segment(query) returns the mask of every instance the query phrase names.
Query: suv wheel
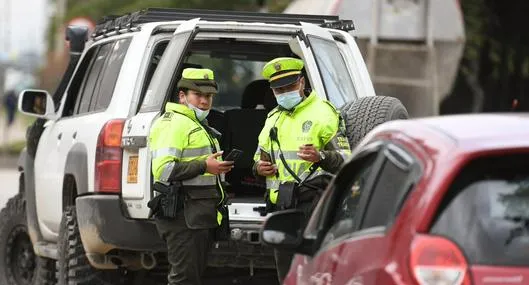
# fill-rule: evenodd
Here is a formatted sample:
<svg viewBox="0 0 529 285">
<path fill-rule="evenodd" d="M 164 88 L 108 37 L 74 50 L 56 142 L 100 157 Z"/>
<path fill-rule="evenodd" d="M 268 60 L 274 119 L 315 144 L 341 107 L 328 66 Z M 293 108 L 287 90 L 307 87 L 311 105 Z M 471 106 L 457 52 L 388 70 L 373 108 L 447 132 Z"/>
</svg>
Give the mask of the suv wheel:
<svg viewBox="0 0 529 285">
<path fill-rule="evenodd" d="M 33 284 L 46 285 L 56 284 L 55 273 L 56 269 L 55 264 L 55 260 L 41 257 L 35 255 L 31 241 L 28 233 L 24 195 L 19 193 L 8 201 L 5 208 L 0 213 L 0 284 L 11 285 L 29 285 Z"/>
<path fill-rule="evenodd" d="M 377 126 L 381 124 L 392 120 L 405 119 L 409 118 L 408 112 L 402 103 L 397 98 L 384 96 L 373 96 L 369 97 L 364 97 L 345 105 L 342 109 L 341 113 L 346 125 L 346 131 L 351 150 L 364 138 L 364 136 Z"/>
<path fill-rule="evenodd" d="M 58 275 L 59 285 L 99 285 L 114 284 L 112 285 L 122 284 L 126 281 L 120 271 L 116 270 L 99 270 L 92 267 L 87 259 L 83 245 L 80 236 L 77 219 L 75 206 L 69 206 L 64 211 L 60 226 L 58 249 L 59 258 L 58 263 Z"/>
</svg>

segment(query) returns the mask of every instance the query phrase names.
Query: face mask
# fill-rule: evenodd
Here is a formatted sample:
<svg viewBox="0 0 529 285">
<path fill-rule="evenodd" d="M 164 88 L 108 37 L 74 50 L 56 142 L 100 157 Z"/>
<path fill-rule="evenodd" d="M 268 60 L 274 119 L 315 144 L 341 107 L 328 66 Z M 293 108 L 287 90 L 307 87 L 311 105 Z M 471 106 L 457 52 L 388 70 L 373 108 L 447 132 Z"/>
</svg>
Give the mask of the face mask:
<svg viewBox="0 0 529 285">
<path fill-rule="evenodd" d="M 276 97 L 277 103 L 282 107 L 288 110 L 289 110 L 296 106 L 297 105 L 302 101 L 302 97 L 300 95 L 299 90 L 295 90 L 293 91 L 286 92 L 279 94 L 277 94 Z"/>
<path fill-rule="evenodd" d="M 193 110 L 196 116 L 199 121 L 203 121 L 208 115 L 210 110 L 202 110 L 199 108 L 193 105 L 188 103 L 186 98 L 186 103 L 189 108 Z"/>
</svg>

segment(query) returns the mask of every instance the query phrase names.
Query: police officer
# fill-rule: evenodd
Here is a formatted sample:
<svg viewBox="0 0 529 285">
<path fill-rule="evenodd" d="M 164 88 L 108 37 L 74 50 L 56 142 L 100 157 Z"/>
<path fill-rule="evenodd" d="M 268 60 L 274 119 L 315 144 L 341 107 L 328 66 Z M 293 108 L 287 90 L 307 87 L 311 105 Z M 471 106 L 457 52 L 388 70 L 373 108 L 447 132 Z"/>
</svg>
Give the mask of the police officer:
<svg viewBox="0 0 529 285">
<path fill-rule="evenodd" d="M 296 202 L 300 193 L 296 187 L 308 177 L 313 177 L 326 171 L 332 173 L 336 172 L 350 153 L 350 148 L 345 135 L 344 123 L 339 113 L 331 103 L 321 98 L 315 92 L 305 95 L 305 79 L 301 72 L 304 66 L 303 60 L 283 57 L 274 59 L 264 66 L 262 74 L 269 82 L 278 104 L 276 108 L 271 111 L 259 136 L 259 147 L 255 156 L 254 173 L 266 177 L 267 190 L 266 201 L 268 211 L 281 210 L 296 207 L 311 212 L 306 208 L 314 206 L 314 201 L 308 203 L 301 201 Z M 294 252 L 280 251 L 275 250 L 275 257 L 279 280 L 282 281 L 288 272 Z"/>
<path fill-rule="evenodd" d="M 218 92 L 213 72 L 209 69 L 187 68 L 183 70 L 182 77 L 178 84 L 178 98 L 180 104 L 168 102 L 165 107 L 165 113 L 153 123 L 149 139 L 152 156 L 152 172 L 156 183 L 154 189 L 160 192 L 149 204 L 156 217 L 156 225 L 159 233 L 167 245 L 170 270 L 168 277 L 168 284 L 202 284 L 201 278 L 207 263 L 207 255 L 214 239 L 214 233 L 220 224 L 227 222 L 221 211 L 225 201 L 222 185 L 223 175 L 233 169 L 233 162 L 222 162 L 218 139 L 218 132 L 208 126 L 206 119 L 212 104 L 212 97 Z"/>
</svg>

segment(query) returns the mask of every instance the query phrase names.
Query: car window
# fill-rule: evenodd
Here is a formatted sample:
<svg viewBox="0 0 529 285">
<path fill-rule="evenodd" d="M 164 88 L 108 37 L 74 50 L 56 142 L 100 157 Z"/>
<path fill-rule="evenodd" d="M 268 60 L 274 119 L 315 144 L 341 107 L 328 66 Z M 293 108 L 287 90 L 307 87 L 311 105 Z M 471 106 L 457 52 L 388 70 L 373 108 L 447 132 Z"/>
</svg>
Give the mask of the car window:
<svg viewBox="0 0 529 285">
<path fill-rule="evenodd" d="M 438 211 L 438 216 L 431 228 L 430 233 L 447 237 L 454 241 L 462 249 L 470 264 L 512 266 L 526 266 L 529 262 L 527 251 L 529 247 L 529 155 L 521 156 L 492 161 L 478 160 L 468 165 L 454 181 L 443 204 Z M 527 162 L 516 163 L 522 159 Z"/>
<path fill-rule="evenodd" d="M 80 114 L 87 113 L 96 87 L 100 82 L 101 75 L 104 64 L 112 48 L 113 43 L 106 43 L 101 46 L 98 51 L 87 71 L 87 75 L 84 79 L 82 84 L 77 106 L 74 114 Z"/>
<path fill-rule="evenodd" d="M 63 109 L 63 117 L 67 117 L 73 115 L 75 108 L 79 105 L 81 97 L 81 87 L 89 74 L 88 70 L 90 69 L 93 59 L 99 48 L 99 46 L 91 46 L 86 52 L 84 56 L 78 65 L 69 85 L 66 98 L 65 105 Z"/>
<path fill-rule="evenodd" d="M 110 103 L 119 73 L 128 48 L 130 44 L 130 38 L 129 38 L 116 41 L 112 48 L 112 51 L 103 68 L 101 79 L 97 89 L 94 93 L 94 95 L 91 101 L 89 111 L 101 111 L 106 109 Z"/>
<path fill-rule="evenodd" d="M 196 65 L 208 68 L 214 70 L 215 80 L 218 85 L 218 93 L 213 98 L 213 105 L 215 109 L 226 110 L 242 107 L 243 96 L 246 87 L 251 83 L 262 79 L 261 70 L 267 62 L 259 61 L 234 59 L 230 58 L 218 58 L 205 54 L 195 54 L 186 58 L 185 63 L 187 64 Z M 266 86 L 266 89 L 258 90 L 246 94 L 255 98 L 264 97 L 265 90 L 270 88 Z M 261 100 L 255 99 L 256 103 L 262 104 Z M 258 91 L 262 91 L 260 94 Z"/>
<path fill-rule="evenodd" d="M 374 185 L 371 195 L 367 204 L 366 211 L 361 224 L 360 229 L 382 226 L 387 226 L 394 216 L 400 200 L 406 192 L 409 192 L 415 181 L 412 176 L 413 164 L 414 160 L 406 153 L 401 149 L 393 145 L 388 145 L 384 152 L 384 160 Z"/>
<path fill-rule="evenodd" d="M 325 90 L 330 101 L 338 108 L 342 107 L 346 103 L 355 100 L 357 96 L 351 76 L 343 57 L 337 45 L 333 42 L 320 38 L 308 35 L 313 51 L 325 88 Z"/>
<path fill-rule="evenodd" d="M 330 227 L 323 240 L 322 247 L 343 236 L 351 233 L 355 230 L 355 226 L 358 219 L 358 207 L 363 197 L 369 194 L 367 180 L 376 170 L 374 165 L 378 153 L 372 153 L 353 165 L 344 168 L 339 174 L 348 178 L 335 184 L 336 198 L 332 206 L 335 210 L 331 218 Z"/>
<path fill-rule="evenodd" d="M 141 106 L 146 93 L 147 87 L 148 87 L 161 58 L 169 42 L 168 40 L 163 40 L 158 42 L 157 42 L 153 52 L 151 56 L 148 68 L 145 74 L 145 78 L 143 84 L 141 93 L 138 106 L 136 112 L 138 111 Z"/>
<path fill-rule="evenodd" d="M 168 80 L 171 81 L 172 74 L 162 74 L 158 72 L 155 72 L 150 80 L 148 89 L 146 90 L 140 110 L 140 112 L 146 112 L 159 111 L 166 97 L 165 89 L 158 94 L 153 90 L 158 90 L 159 86 L 165 86 Z M 160 60 L 160 65 L 157 64 L 157 68 L 167 68 L 168 65 L 179 64 L 182 54 L 188 45 L 189 41 L 192 36 L 193 32 L 184 32 L 181 34 L 177 35 L 177 38 L 172 40 L 166 47 L 170 50 L 176 51 L 176 53 L 166 53 L 164 52 Z"/>
</svg>

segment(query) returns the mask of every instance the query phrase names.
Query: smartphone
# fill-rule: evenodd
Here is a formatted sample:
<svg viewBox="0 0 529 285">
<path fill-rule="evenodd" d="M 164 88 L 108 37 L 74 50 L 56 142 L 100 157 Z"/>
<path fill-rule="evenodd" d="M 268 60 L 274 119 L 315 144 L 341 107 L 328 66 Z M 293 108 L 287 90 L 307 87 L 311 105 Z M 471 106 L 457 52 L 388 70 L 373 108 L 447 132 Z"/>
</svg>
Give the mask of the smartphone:
<svg viewBox="0 0 529 285">
<path fill-rule="evenodd" d="M 242 150 L 236 149 L 232 149 L 230 153 L 224 158 L 224 161 L 236 161 L 242 156 L 243 152 Z"/>
<path fill-rule="evenodd" d="M 260 160 L 263 161 L 272 162 L 272 159 L 270 154 L 261 148 L 260 149 Z"/>
</svg>

